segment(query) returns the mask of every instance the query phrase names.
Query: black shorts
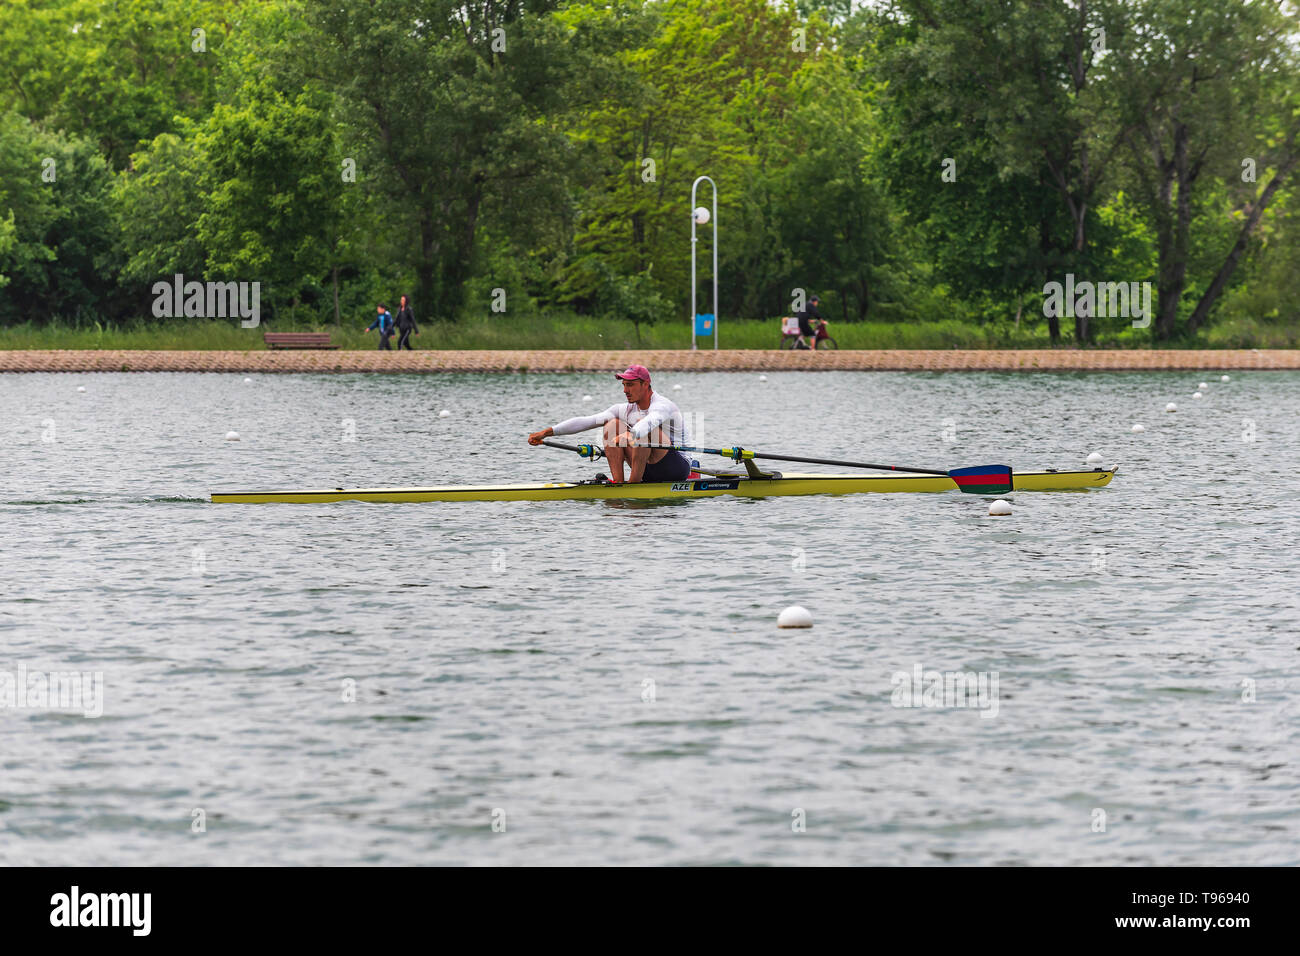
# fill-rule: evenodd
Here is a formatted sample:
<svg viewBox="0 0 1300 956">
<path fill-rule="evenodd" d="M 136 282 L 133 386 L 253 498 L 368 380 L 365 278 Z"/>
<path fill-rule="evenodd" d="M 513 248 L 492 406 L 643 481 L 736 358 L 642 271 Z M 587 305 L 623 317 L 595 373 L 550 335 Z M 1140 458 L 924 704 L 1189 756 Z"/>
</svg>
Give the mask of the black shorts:
<svg viewBox="0 0 1300 956">
<path fill-rule="evenodd" d="M 669 451 L 657 462 L 648 462 L 645 468 L 642 480 L 646 482 L 672 482 L 688 480 L 691 470 L 691 465 L 683 455 L 676 451 Z"/>
</svg>

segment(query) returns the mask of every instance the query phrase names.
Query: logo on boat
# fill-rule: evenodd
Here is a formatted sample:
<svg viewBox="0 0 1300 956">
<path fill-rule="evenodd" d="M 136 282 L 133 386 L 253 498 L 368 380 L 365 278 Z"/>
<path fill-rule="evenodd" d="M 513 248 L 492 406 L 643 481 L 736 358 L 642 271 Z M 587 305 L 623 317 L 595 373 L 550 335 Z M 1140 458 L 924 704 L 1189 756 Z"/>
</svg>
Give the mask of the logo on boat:
<svg viewBox="0 0 1300 956">
<path fill-rule="evenodd" d="M 740 481 L 675 481 L 672 486 L 673 492 L 733 492 L 740 487 Z"/>
<path fill-rule="evenodd" d="M 680 482 L 671 484 L 671 491 L 678 492 L 724 490 L 734 490 L 738 488 L 738 480 L 722 481 L 701 480 L 692 482 Z"/>
</svg>

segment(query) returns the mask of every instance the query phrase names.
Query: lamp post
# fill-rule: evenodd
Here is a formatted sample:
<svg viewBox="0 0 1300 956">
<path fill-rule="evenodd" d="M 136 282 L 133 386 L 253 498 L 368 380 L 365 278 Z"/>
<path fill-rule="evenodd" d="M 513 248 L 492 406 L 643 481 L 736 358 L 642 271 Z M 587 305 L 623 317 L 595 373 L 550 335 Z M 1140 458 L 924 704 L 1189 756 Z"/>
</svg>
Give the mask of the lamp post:
<svg viewBox="0 0 1300 956">
<path fill-rule="evenodd" d="M 699 333 L 707 335 L 711 327 L 714 340 L 714 349 L 718 348 L 717 241 L 717 186 L 709 176 L 699 176 L 693 184 L 691 194 L 692 225 L 691 234 L 691 298 L 692 350 L 697 349 L 696 338 Z M 707 207 L 696 207 L 696 194 L 699 184 L 706 181 L 712 186 L 713 198 L 712 222 L 713 226 L 712 249 L 712 305 L 714 313 L 702 317 L 696 310 L 697 278 L 696 274 L 697 226 L 709 223 L 710 217 Z"/>
</svg>

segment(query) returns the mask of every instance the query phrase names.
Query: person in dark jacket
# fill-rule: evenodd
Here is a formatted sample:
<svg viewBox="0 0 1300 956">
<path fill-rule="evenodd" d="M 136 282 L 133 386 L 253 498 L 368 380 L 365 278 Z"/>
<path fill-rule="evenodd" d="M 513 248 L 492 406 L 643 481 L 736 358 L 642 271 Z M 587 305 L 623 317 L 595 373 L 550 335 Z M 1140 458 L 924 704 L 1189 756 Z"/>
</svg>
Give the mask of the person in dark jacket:
<svg viewBox="0 0 1300 956">
<path fill-rule="evenodd" d="M 377 316 L 374 322 L 364 330 L 368 331 L 378 329 L 380 335 L 379 350 L 391 350 L 389 339 L 393 332 L 394 327 L 393 318 L 384 305 L 381 303 L 377 305 Z"/>
<path fill-rule="evenodd" d="M 408 350 L 414 350 L 410 344 L 409 339 L 412 332 L 418 335 L 419 331 L 414 319 L 407 295 L 401 295 L 399 310 L 396 316 L 396 328 L 399 334 L 398 351 L 404 347 Z"/>
<path fill-rule="evenodd" d="M 822 317 L 818 309 L 820 301 L 819 297 L 814 295 L 808 301 L 804 310 L 796 313 L 800 329 L 800 336 L 794 345 L 796 349 L 815 349 L 817 328 L 813 324 L 814 318 L 820 322 Z"/>
</svg>

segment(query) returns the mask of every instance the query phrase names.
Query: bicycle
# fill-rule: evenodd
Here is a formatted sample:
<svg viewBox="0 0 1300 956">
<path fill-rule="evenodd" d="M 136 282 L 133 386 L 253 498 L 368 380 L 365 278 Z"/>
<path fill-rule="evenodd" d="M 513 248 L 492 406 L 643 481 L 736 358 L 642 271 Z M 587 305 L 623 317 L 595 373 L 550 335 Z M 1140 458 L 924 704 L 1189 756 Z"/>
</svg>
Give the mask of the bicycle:
<svg viewBox="0 0 1300 956">
<path fill-rule="evenodd" d="M 801 336 L 798 325 L 798 319 L 791 317 L 784 317 L 782 328 L 782 339 L 779 346 L 780 350 L 801 349 L 808 349 L 809 345 L 798 342 Z M 838 350 L 838 345 L 836 341 L 826 330 L 828 324 L 827 320 L 821 319 L 815 333 L 812 349 L 817 350 Z"/>
</svg>

